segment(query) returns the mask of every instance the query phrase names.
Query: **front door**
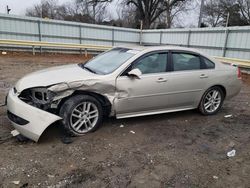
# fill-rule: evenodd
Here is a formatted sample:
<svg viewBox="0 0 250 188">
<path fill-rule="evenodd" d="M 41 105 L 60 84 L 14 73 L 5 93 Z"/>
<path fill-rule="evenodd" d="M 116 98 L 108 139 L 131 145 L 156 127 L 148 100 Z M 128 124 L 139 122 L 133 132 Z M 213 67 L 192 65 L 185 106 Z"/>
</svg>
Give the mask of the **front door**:
<svg viewBox="0 0 250 188">
<path fill-rule="evenodd" d="M 133 63 L 128 69 L 131 70 L 137 68 L 142 72 L 142 75 L 138 78 L 133 77 L 123 74 L 117 78 L 116 83 L 117 93 L 119 93 L 118 97 L 115 100 L 115 105 L 116 115 L 118 118 L 121 117 L 132 116 L 137 114 L 148 113 L 162 109 L 166 109 L 168 102 L 167 92 L 168 78 L 168 71 L 167 73 L 168 65 L 168 52 L 155 52 L 149 54 L 142 57 L 138 60 Z"/>
</svg>

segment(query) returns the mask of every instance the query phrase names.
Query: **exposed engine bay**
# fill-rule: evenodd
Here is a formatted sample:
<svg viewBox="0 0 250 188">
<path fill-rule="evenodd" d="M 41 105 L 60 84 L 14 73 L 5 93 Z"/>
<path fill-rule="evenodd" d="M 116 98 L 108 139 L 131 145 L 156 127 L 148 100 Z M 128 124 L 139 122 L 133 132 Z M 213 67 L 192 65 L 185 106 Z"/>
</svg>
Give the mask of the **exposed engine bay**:
<svg viewBox="0 0 250 188">
<path fill-rule="evenodd" d="M 55 96 L 57 94 L 49 90 L 45 87 L 41 87 L 43 88 L 33 88 L 24 90 L 19 96 L 20 99 L 28 104 L 29 104 L 33 106 L 46 111 L 51 108 L 55 108 L 60 101 L 61 100 L 53 101 Z M 54 105 L 51 104 L 53 103 Z"/>
</svg>

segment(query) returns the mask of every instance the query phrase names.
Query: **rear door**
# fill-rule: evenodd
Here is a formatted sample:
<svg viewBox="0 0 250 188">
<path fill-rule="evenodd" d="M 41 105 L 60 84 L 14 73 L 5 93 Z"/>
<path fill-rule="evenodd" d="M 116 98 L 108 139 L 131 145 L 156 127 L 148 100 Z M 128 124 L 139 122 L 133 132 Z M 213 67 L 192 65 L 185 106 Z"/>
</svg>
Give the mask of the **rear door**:
<svg viewBox="0 0 250 188">
<path fill-rule="evenodd" d="M 171 59 L 171 71 L 168 78 L 168 87 L 169 99 L 168 108 L 173 109 L 179 109 L 192 108 L 197 107 L 205 88 L 207 87 L 207 81 L 210 75 L 209 70 L 206 65 L 203 58 L 199 55 L 191 52 L 181 51 L 170 51 Z"/>
</svg>

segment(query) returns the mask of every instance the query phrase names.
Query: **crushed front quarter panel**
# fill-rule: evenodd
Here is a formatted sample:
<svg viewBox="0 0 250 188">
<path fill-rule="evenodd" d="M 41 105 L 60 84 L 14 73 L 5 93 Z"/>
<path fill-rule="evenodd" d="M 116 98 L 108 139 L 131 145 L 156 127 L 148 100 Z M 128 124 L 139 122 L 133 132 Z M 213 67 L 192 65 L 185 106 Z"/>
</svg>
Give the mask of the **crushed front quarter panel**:
<svg viewBox="0 0 250 188">
<path fill-rule="evenodd" d="M 56 93 L 56 95 L 54 99 L 55 100 L 61 99 L 71 95 L 73 92 L 78 91 L 84 91 L 91 92 L 102 95 L 103 96 L 107 98 L 111 105 L 111 114 L 109 115 L 114 115 L 114 108 L 113 110 L 114 104 L 114 99 L 118 96 L 120 92 L 119 93 L 117 93 L 115 85 L 115 82 L 112 78 L 111 80 L 107 79 L 89 79 L 87 80 L 82 80 L 71 82 L 68 83 L 55 85 L 48 88 L 51 91 Z M 121 93 L 125 93 L 123 92 L 121 92 Z"/>
</svg>

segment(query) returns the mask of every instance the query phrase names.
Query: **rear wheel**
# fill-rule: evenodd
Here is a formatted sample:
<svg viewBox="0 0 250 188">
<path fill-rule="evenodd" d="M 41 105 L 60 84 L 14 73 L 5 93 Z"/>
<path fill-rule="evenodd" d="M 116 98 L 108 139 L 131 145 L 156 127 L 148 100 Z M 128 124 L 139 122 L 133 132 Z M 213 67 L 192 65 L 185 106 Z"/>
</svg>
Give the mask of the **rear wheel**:
<svg viewBox="0 0 250 188">
<path fill-rule="evenodd" d="M 73 135 L 77 136 L 86 134 L 86 133 L 95 131 L 100 125 L 102 123 L 103 117 L 103 110 L 102 106 L 98 100 L 91 96 L 85 95 L 76 95 L 67 100 L 62 106 L 60 110 L 60 115 L 63 119 L 62 122 L 64 126 L 68 133 L 72 133 L 70 134 Z"/>
<path fill-rule="evenodd" d="M 216 86 L 207 90 L 203 96 L 199 105 L 199 111 L 204 115 L 213 115 L 217 113 L 220 109 L 223 103 L 225 97 L 223 92 L 221 88 Z"/>
</svg>

